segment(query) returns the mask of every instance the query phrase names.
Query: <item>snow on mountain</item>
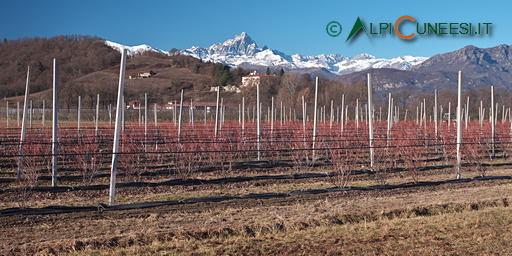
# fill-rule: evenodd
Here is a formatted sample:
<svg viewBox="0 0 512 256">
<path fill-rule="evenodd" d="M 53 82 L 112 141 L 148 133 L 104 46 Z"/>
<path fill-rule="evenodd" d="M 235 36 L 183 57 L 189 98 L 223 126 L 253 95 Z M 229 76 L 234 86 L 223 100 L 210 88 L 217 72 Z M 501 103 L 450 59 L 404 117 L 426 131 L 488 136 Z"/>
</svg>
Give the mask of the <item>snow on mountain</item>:
<svg viewBox="0 0 512 256">
<path fill-rule="evenodd" d="M 393 68 L 403 70 L 408 70 L 413 66 L 421 63 L 428 58 L 423 57 L 403 56 L 390 59 L 377 58 L 371 55 L 364 53 L 351 57 L 345 57 L 339 54 L 323 54 L 315 56 L 299 55 L 301 54 L 288 55 L 280 51 L 271 49 L 266 46 L 260 47 L 247 33 L 244 32 L 222 43 L 217 43 L 207 48 L 198 47 L 196 46 L 180 51 L 181 54 L 192 56 L 207 61 L 218 62 L 233 66 L 246 65 L 269 66 L 275 66 L 293 69 L 323 68 L 337 75 L 341 75 L 355 72 L 370 68 Z M 144 44 L 137 46 L 126 46 L 109 41 L 104 42 L 109 46 L 119 51 L 124 48 L 128 49 L 128 55 L 135 55 L 147 51 L 153 51 L 168 55 L 168 52 Z"/>
<path fill-rule="evenodd" d="M 128 56 L 131 56 L 143 53 L 144 52 L 151 51 L 161 53 L 169 56 L 169 52 L 156 48 L 150 46 L 145 44 L 140 45 L 136 46 L 127 46 L 117 43 L 109 41 L 105 41 L 106 45 L 107 45 L 116 50 L 121 52 L 126 47 Z"/>
<path fill-rule="evenodd" d="M 290 55 L 265 47 L 259 47 L 255 41 L 246 33 L 242 33 L 222 43 L 218 43 L 206 48 L 199 47 L 195 46 L 181 51 L 181 54 L 189 55 L 206 61 L 219 62 L 232 66 L 237 66 L 243 64 L 266 66 L 279 66 L 289 68 L 324 68 L 335 74 L 346 74 L 370 68 L 394 68 L 402 70 L 406 70 L 413 66 L 422 62 L 428 58 L 423 57 L 403 56 L 391 59 L 383 59 L 364 53 L 351 57 L 345 57 L 339 54 L 323 54 L 315 56 L 307 56 L 298 54 Z"/>
</svg>

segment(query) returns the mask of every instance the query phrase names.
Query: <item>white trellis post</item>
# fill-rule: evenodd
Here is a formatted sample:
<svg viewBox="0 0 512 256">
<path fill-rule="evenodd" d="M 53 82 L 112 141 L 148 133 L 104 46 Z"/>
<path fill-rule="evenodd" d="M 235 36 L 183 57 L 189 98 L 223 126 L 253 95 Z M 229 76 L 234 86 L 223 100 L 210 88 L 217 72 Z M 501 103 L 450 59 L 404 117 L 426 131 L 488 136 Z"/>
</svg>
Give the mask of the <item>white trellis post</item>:
<svg viewBox="0 0 512 256">
<path fill-rule="evenodd" d="M 98 134 L 98 130 L 99 116 L 99 102 L 100 96 L 101 95 L 97 94 L 96 110 L 95 125 L 95 136 L 99 135 Z"/>
<path fill-rule="evenodd" d="M 462 103 L 462 71 L 459 71 L 458 76 L 458 95 L 457 118 L 457 168 L 456 179 L 460 179 L 461 177 L 461 155 L 460 148 L 462 141 L 462 121 L 461 117 Z"/>
<path fill-rule="evenodd" d="M 495 119 L 494 114 L 495 116 L 494 107 L 494 86 L 491 86 L 491 103 L 489 115 L 490 115 L 491 123 L 491 140 L 492 154 L 492 158 L 494 158 L 495 154 Z"/>
<path fill-rule="evenodd" d="M 127 50 L 123 48 L 121 59 L 120 71 L 119 80 L 117 100 L 116 117 L 114 132 L 113 151 L 112 155 L 111 174 L 110 180 L 109 199 L 109 205 L 112 206 L 115 204 L 116 180 L 117 169 L 119 148 L 119 142 L 121 125 L 121 119 L 122 111 L 124 104 L 123 100 L 124 88 L 124 78 L 125 74 L 126 60 Z"/>
<path fill-rule="evenodd" d="M 57 187 L 57 169 L 58 159 L 57 155 L 58 149 L 58 68 L 58 63 L 57 59 L 53 59 L 53 86 L 52 119 L 52 177 L 52 187 Z"/>
<path fill-rule="evenodd" d="M 314 109 L 313 131 L 313 135 L 312 152 L 312 160 L 315 161 L 316 155 L 315 155 L 317 131 L 317 119 L 318 95 L 318 77 L 316 77 L 315 90 Z"/>
<path fill-rule="evenodd" d="M 214 135 L 216 139 L 218 136 L 219 118 L 219 114 L 220 108 L 219 110 L 220 94 L 220 86 L 218 86 L 217 89 L 216 105 L 215 122 L 215 126 Z"/>
<path fill-rule="evenodd" d="M 331 100 L 331 105 L 330 120 L 330 129 L 332 129 L 332 127 L 334 116 L 334 109 L 333 100 Z"/>
<path fill-rule="evenodd" d="M 189 109 L 189 111 L 190 115 L 189 113 L 190 118 L 189 123 L 190 123 L 192 128 L 194 128 L 194 110 L 193 99 L 191 99 Z"/>
<path fill-rule="evenodd" d="M 78 96 L 78 100 L 77 113 L 77 130 L 79 136 L 80 134 L 81 117 L 81 96 Z"/>
<path fill-rule="evenodd" d="M 345 117 L 344 112 L 345 114 L 345 105 L 344 107 L 345 101 L 344 103 L 345 99 L 345 95 L 343 94 L 342 93 L 342 98 L 341 115 L 341 122 L 340 127 L 342 135 L 344 130 Z"/>
<path fill-rule="evenodd" d="M 259 82 L 256 87 L 257 93 L 257 135 L 257 148 L 258 152 L 257 153 L 258 157 L 258 161 L 261 160 L 261 151 L 260 153 L 261 147 L 261 133 L 260 129 L 261 121 L 261 116 L 260 97 L 260 91 Z"/>
<path fill-rule="evenodd" d="M 245 132 L 245 98 L 243 97 L 242 96 L 241 112 L 242 124 L 241 122 L 242 128 L 242 136 L 244 136 Z"/>
<path fill-rule="evenodd" d="M 155 102 L 154 107 L 154 119 L 155 127 L 158 127 L 158 122 L 157 109 L 157 105 Z"/>
<path fill-rule="evenodd" d="M 359 129 L 359 99 L 356 99 L 355 117 L 356 127 L 356 133 L 358 133 Z"/>
<path fill-rule="evenodd" d="M 178 122 L 178 142 L 180 139 L 182 127 L 182 121 L 183 107 L 184 93 L 184 89 L 181 90 L 180 103 L 179 117 Z"/>
<path fill-rule="evenodd" d="M 27 70 L 27 76 L 25 92 L 24 101 L 23 111 L 22 124 L 19 149 L 20 154 L 18 162 L 17 175 L 18 179 L 22 178 L 21 177 L 24 150 L 23 149 L 23 145 L 25 140 L 26 132 L 26 119 L 28 104 L 29 91 L 30 83 L 30 65 Z"/>
<path fill-rule="evenodd" d="M 470 119 L 469 116 L 469 101 L 470 99 L 468 95 L 467 97 L 466 109 L 465 116 L 465 128 L 467 131 L 468 127 L 468 123 Z"/>
<path fill-rule="evenodd" d="M 6 101 L 6 127 L 9 128 L 9 101 Z"/>
<path fill-rule="evenodd" d="M 109 104 L 108 106 L 109 122 L 109 126 L 112 126 L 112 104 Z"/>
<path fill-rule="evenodd" d="M 438 93 L 437 89 L 435 89 L 434 94 L 434 112 L 433 110 L 434 118 L 434 123 L 435 129 L 436 143 L 437 145 L 438 131 L 438 115 L 437 117 L 438 111 L 437 113 L 438 105 Z"/>
<path fill-rule="evenodd" d="M 272 139 L 274 127 L 274 98 L 272 95 L 271 102 L 271 132 L 270 130 L 271 137 Z"/>
<path fill-rule="evenodd" d="M 42 117 L 41 124 L 42 122 L 42 127 L 45 127 L 45 115 L 46 109 L 45 111 L 46 107 L 45 100 L 43 100 L 42 103 Z"/>
<path fill-rule="evenodd" d="M 389 143 L 391 134 L 391 130 L 392 120 L 391 122 L 392 114 L 392 110 L 391 93 L 389 93 L 388 96 L 388 109 L 387 126 L 387 146 L 389 146 Z"/>
<path fill-rule="evenodd" d="M 32 124 L 33 118 L 32 120 L 33 110 L 33 102 L 34 101 L 30 100 L 30 104 L 29 117 L 29 128 L 32 128 Z"/>
<path fill-rule="evenodd" d="M 368 86 L 368 112 L 367 110 L 368 117 L 369 137 L 370 157 L 371 170 L 374 171 L 374 158 L 373 137 L 373 116 L 372 112 L 373 108 L 372 97 L 372 88 L 371 75 L 369 72 L 367 75 L 368 82 L 367 80 Z"/>
<path fill-rule="evenodd" d="M 148 132 L 148 95 L 149 94 L 145 93 L 144 103 L 144 134 L 145 138 L 147 138 Z"/>
<path fill-rule="evenodd" d="M 302 110 L 303 118 L 302 116 L 303 126 L 303 133 L 305 136 L 306 130 L 306 123 L 307 119 L 306 114 L 305 99 L 303 94 L 302 97 Z"/>
<path fill-rule="evenodd" d="M 20 125 L 20 104 L 18 100 L 17 102 L 17 127 L 21 126 Z"/>
</svg>

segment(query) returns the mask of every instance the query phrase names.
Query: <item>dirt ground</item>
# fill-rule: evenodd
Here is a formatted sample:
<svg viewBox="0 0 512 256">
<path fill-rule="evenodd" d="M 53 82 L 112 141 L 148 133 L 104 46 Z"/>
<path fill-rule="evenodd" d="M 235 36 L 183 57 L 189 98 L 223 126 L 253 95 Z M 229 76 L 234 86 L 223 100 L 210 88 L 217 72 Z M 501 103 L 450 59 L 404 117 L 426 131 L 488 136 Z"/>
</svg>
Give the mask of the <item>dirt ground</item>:
<svg viewBox="0 0 512 256">
<path fill-rule="evenodd" d="M 286 198 L 264 199 L 240 199 L 222 202 L 166 206 L 142 209 L 117 211 L 70 213 L 66 214 L 26 216 L 21 215 L 0 217 L 0 231 L 2 235 L 0 246 L 0 255 L 67 254 L 118 254 L 122 255 L 137 254 L 161 254 L 165 255 L 182 254 L 261 254 L 266 251 L 257 251 L 249 246 L 243 250 L 231 251 L 222 251 L 223 244 L 238 239 L 258 238 L 259 243 L 271 241 L 267 234 L 292 234 L 300 231 L 303 236 L 313 235 L 317 227 L 340 227 L 363 223 L 378 223 L 384 220 L 403 219 L 407 220 L 419 217 L 439 216 L 489 210 L 495 208 L 505 209 L 506 228 L 512 231 L 512 226 L 507 226 L 512 218 L 509 203 L 512 199 L 512 180 L 492 180 L 386 190 L 336 192 L 314 195 L 296 195 Z M 314 241 L 309 250 L 291 251 L 276 249 L 287 245 L 280 243 L 271 243 L 275 250 L 266 250 L 271 254 L 318 254 L 325 245 L 322 238 L 309 237 Z M 216 238 L 215 251 L 202 251 L 197 246 L 186 249 L 169 246 L 157 251 L 152 250 L 163 244 L 185 244 L 194 241 L 209 241 Z M 390 231 L 380 239 L 392 239 L 394 232 Z M 361 243 L 360 248 L 365 248 L 370 242 Z M 407 255 L 407 251 L 395 253 Z"/>
</svg>

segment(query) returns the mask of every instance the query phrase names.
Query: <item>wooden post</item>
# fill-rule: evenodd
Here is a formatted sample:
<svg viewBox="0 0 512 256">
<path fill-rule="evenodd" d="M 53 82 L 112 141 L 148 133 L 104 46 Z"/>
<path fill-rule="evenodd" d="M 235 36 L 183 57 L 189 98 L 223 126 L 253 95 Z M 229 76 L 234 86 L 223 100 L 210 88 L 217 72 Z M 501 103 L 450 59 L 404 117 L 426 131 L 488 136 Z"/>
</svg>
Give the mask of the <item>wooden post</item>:
<svg viewBox="0 0 512 256">
<path fill-rule="evenodd" d="M 58 155 L 57 157 L 58 149 L 58 68 L 58 64 L 57 59 L 53 59 L 53 92 L 52 113 L 53 111 L 52 118 L 52 142 L 51 140 L 52 146 L 52 187 L 57 187 L 57 175 Z"/>
<path fill-rule="evenodd" d="M 127 50 L 123 48 L 121 59 L 120 71 L 119 80 L 117 100 L 116 116 L 116 120 L 114 134 L 113 148 L 111 170 L 110 184 L 109 195 L 109 205 L 112 206 L 115 204 L 116 180 L 117 168 L 118 160 L 120 131 L 121 125 L 121 117 L 124 104 L 124 96 L 123 98 L 124 90 L 124 80 L 126 64 L 126 60 Z"/>
</svg>

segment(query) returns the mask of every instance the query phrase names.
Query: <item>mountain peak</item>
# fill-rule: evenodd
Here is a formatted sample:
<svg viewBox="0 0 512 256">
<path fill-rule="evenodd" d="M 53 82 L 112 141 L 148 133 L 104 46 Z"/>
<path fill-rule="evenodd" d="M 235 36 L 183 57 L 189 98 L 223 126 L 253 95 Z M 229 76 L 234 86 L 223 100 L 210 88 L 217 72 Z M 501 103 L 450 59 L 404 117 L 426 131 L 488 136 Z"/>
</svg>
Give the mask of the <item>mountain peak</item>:
<svg viewBox="0 0 512 256">
<path fill-rule="evenodd" d="M 413 65 L 421 62 L 426 58 L 414 57 L 391 59 L 378 59 L 370 54 L 362 53 L 356 56 L 350 58 L 344 57 L 339 54 L 321 54 L 317 56 L 309 56 L 297 54 L 289 55 L 274 49 L 268 48 L 267 46 L 259 47 L 256 43 L 246 32 L 242 33 L 222 43 L 218 43 L 206 48 L 194 47 L 181 51 L 184 54 L 211 61 L 218 62 L 232 66 L 277 66 L 292 69 L 297 69 L 323 68 L 335 74 L 343 74 L 374 67 L 382 67 L 402 69 L 408 69 Z"/>
<path fill-rule="evenodd" d="M 241 41 L 249 43 L 255 43 L 253 39 L 245 32 L 243 32 L 240 34 L 235 36 L 232 40 L 237 41 Z"/>
<path fill-rule="evenodd" d="M 225 45 L 241 44 L 245 45 L 256 44 L 256 43 L 246 32 L 242 32 L 241 34 L 235 36 L 234 38 L 226 40 L 224 43 L 221 44 Z"/>
<path fill-rule="evenodd" d="M 236 35 L 234 38 L 226 40 L 225 42 L 215 44 L 205 49 L 209 54 L 234 55 L 247 55 L 251 56 L 262 50 L 257 46 L 255 41 L 251 38 L 244 31 L 240 35 Z"/>
</svg>

